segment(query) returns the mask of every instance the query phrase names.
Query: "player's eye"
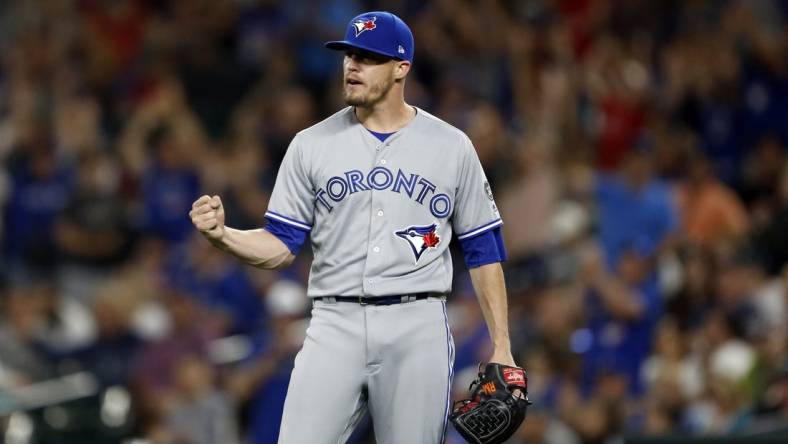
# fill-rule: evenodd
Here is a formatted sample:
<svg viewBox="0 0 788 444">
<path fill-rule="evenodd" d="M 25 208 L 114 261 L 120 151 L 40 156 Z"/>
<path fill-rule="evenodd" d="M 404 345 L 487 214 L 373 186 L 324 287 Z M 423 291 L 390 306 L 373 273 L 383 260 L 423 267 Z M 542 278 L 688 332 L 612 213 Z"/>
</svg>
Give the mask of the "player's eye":
<svg viewBox="0 0 788 444">
<path fill-rule="evenodd" d="M 357 49 L 349 49 L 345 52 L 345 56 L 359 63 L 370 65 L 375 65 L 384 63 L 389 60 L 387 57 L 367 51 Z"/>
</svg>

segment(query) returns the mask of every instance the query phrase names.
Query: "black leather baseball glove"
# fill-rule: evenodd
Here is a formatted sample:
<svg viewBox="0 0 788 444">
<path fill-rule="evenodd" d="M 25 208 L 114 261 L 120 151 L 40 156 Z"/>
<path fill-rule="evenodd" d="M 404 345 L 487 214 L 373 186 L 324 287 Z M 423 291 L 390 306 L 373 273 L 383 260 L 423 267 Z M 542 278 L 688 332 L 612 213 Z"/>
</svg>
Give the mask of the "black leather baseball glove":
<svg viewBox="0 0 788 444">
<path fill-rule="evenodd" d="M 510 437 L 518 428 L 525 418 L 527 407 L 531 404 L 527 397 L 527 378 L 524 369 L 489 362 L 482 373 L 481 368 L 478 377 L 470 386 L 471 395 L 469 399 L 461 400 L 455 403 L 450 419 L 459 433 L 471 444 L 500 444 Z"/>
</svg>

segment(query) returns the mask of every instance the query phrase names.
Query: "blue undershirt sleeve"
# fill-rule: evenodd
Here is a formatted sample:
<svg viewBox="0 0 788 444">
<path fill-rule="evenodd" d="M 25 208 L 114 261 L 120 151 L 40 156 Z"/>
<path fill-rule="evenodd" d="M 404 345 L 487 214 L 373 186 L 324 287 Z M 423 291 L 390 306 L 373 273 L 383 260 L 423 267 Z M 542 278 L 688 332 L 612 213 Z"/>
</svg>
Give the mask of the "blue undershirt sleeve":
<svg viewBox="0 0 788 444">
<path fill-rule="evenodd" d="M 297 255 L 306 239 L 309 233 L 309 231 L 296 227 L 290 224 L 286 224 L 273 218 L 266 217 L 267 223 L 264 228 L 264 229 L 272 234 L 282 241 L 294 255 Z"/>
<path fill-rule="evenodd" d="M 483 232 L 475 236 L 460 240 L 460 245 L 463 252 L 466 264 L 469 268 L 473 268 L 492 263 L 505 261 L 507 257 L 500 226 L 494 228 Z"/>
</svg>

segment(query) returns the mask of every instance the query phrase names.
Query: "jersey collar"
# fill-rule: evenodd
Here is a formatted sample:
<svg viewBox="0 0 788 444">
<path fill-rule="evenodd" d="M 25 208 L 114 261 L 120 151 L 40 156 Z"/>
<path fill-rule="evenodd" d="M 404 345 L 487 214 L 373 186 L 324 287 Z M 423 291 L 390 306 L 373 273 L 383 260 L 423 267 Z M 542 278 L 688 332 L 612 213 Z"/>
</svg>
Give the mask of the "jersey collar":
<svg viewBox="0 0 788 444">
<path fill-rule="evenodd" d="M 416 121 L 420 119 L 424 112 L 418 107 L 411 105 L 416 112 L 413 118 L 409 121 L 401 128 L 395 132 L 384 141 L 382 142 L 369 132 L 367 128 L 363 126 L 356 116 L 354 106 L 347 107 L 350 120 L 353 124 L 358 126 L 358 129 L 364 133 L 364 138 L 373 143 L 376 148 L 389 145 L 412 127 Z"/>
</svg>

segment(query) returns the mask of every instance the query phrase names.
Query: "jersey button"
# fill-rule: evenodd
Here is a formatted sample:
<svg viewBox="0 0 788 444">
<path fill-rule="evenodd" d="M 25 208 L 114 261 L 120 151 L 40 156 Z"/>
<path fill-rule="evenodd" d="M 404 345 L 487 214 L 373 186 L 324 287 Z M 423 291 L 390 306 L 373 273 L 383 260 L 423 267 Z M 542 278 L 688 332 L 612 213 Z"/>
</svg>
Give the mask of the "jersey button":
<svg viewBox="0 0 788 444">
<path fill-rule="evenodd" d="M 380 247 L 376 246 L 373 249 L 374 252 L 376 253 L 380 252 Z"/>
<path fill-rule="evenodd" d="M 387 161 L 385 159 L 381 159 L 380 162 L 380 164 L 385 165 L 387 164 Z"/>
<path fill-rule="evenodd" d="M 378 210 L 377 215 L 378 216 L 383 216 L 384 214 L 383 210 Z"/>
</svg>

